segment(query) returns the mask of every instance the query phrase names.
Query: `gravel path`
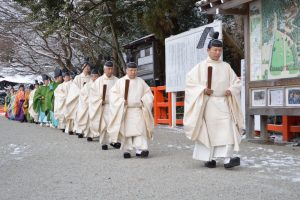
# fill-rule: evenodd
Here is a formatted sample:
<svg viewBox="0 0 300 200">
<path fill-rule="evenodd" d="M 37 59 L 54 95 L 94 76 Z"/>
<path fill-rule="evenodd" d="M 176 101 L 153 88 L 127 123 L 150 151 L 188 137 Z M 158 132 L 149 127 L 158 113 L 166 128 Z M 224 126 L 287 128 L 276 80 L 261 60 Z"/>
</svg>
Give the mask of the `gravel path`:
<svg viewBox="0 0 300 200">
<path fill-rule="evenodd" d="M 245 200 L 292 199 L 300 199 L 300 147 L 267 145 L 262 145 L 244 142 L 240 145 L 242 149 L 238 154 L 242 160 L 241 166 L 231 170 L 224 170 L 221 160 L 216 169 L 203 168 L 203 163 L 191 159 L 193 144 L 184 135 L 181 128 L 173 129 L 163 126 L 156 127 L 154 140 L 150 145 L 150 155 L 148 159 L 133 158 L 125 161 L 120 150 L 102 151 L 98 141 L 88 143 L 85 139 L 79 139 L 75 136 L 70 136 L 57 130 L 30 124 L 16 122 L 0 117 L 0 200 L 51 200 L 62 199 L 83 200 L 126 199 L 130 200 L 139 199 L 183 200 L 198 199 L 204 200 L 233 199 Z"/>
</svg>

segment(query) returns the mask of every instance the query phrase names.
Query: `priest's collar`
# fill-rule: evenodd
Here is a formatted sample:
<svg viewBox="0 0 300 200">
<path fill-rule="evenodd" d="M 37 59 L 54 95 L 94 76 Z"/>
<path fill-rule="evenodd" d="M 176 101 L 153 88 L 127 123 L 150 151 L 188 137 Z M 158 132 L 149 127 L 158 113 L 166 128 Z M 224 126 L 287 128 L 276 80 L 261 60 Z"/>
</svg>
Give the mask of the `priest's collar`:
<svg viewBox="0 0 300 200">
<path fill-rule="evenodd" d="M 81 73 L 83 77 L 89 77 L 91 75 L 89 74 L 85 75 L 83 72 Z"/>
<path fill-rule="evenodd" d="M 129 78 L 129 77 L 126 73 L 125 78 L 125 79 L 134 80 L 138 77 L 137 76 L 133 79 Z"/>
<path fill-rule="evenodd" d="M 104 75 L 104 79 L 109 80 L 113 78 L 113 75 L 110 76 L 112 77 L 108 77 L 104 72 L 103 77 Z"/>
<path fill-rule="evenodd" d="M 207 60 L 207 62 L 210 63 L 221 63 L 222 61 L 220 58 L 218 61 L 211 59 L 208 55 Z"/>
</svg>

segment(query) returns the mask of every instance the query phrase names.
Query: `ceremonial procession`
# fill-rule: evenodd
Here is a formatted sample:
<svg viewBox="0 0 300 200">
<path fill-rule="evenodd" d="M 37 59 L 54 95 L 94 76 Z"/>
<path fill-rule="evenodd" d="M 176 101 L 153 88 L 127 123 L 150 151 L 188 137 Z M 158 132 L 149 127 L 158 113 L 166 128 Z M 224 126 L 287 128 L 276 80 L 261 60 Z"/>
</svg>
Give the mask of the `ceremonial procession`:
<svg viewBox="0 0 300 200">
<path fill-rule="evenodd" d="M 215 200 L 234 199 L 256 200 L 299 199 L 300 165 L 300 0 L 145 0 L 141 1 L 97 0 L 76 0 L 72 1 L 50 0 L 0 0 L 0 200 L 105 199 L 185 199 L 211 199 Z"/>
<path fill-rule="evenodd" d="M 137 64 L 133 62 L 127 63 L 127 75 L 119 79 L 113 75 L 113 61 L 106 61 L 104 65 L 104 73 L 100 77 L 99 69 L 95 68 L 91 69 L 89 62 L 84 62 L 81 74 L 75 76 L 74 80 L 70 80 L 70 72 L 61 70 L 57 67 L 54 72 L 54 81 L 46 74 L 42 74 L 43 84 L 37 84 L 35 90 L 33 85 L 28 86 L 30 90 L 25 93 L 24 85 L 20 85 L 19 89 L 14 98 L 8 94 L 5 99 L 5 115 L 8 119 L 23 122 L 35 123 L 41 126 L 49 127 L 58 129 L 65 133 L 78 136 L 78 138 L 85 138 L 89 142 L 97 138 L 102 147 L 102 150 L 108 150 L 109 146 L 119 150 L 121 147 L 124 152 L 124 158 L 131 158 L 130 152 L 134 148 L 137 156 L 144 158 L 149 156 L 148 145 L 148 140 L 152 140 L 152 134 L 154 125 L 152 113 L 153 101 L 153 95 L 149 86 L 141 79 L 137 77 Z"/>
</svg>

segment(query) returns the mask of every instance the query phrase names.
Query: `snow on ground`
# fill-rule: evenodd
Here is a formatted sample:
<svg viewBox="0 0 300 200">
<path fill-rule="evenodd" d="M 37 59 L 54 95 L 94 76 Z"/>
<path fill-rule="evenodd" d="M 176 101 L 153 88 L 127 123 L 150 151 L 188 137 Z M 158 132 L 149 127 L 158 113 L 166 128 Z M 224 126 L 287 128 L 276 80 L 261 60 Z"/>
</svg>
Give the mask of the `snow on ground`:
<svg viewBox="0 0 300 200">
<path fill-rule="evenodd" d="M 249 152 L 243 152 L 239 155 L 241 158 L 241 166 L 252 168 L 258 170 L 258 172 L 265 176 L 265 175 L 269 173 L 268 178 L 273 178 L 284 179 L 289 180 L 293 182 L 300 182 L 300 155 L 298 156 L 292 155 L 288 153 L 284 153 L 283 151 L 278 151 L 273 149 L 272 147 L 268 148 L 260 147 L 248 147 Z"/>
<path fill-rule="evenodd" d="M 289 149 L 298 148 L 288 145 L 282 150 L 276 145 L 260 145 L 247 142 L 245 138 L 240 146 L 241 146 L 241 151 L 234 156 L 239 156 L 241 159 L 241 167 L 248 168 L 257 171 L 259 176 L 271 179 L 278 179 L 287 180 L 293 182 L 300 182 L 300 155 L 285 151 Z M 191 151 L 191 156 L 194 146 L 186 143 L 181 140 L 175 143 L 171 143 L 166 144 L 166 147 L 171 149 L 184 150 Z M 183 127 L 177 127 L 173 128 L 166 126 L 158 126 L 160 130 L 170 133 L 180 134 L 184 134 Z M 217 159 L 219 163 L 223 163 L 223 159 Z M 158 141 L 157 144 L 161 144 Z"/>
<path fill-rule="evenodd" d="M 30 153 L 30 146 L 26 144 L 8 144 L 10 145 L 2 146 L 0 148 L 0 154 L 3 159 L 0 160 L 0 165 L 1 167 L 4 163 L 2 162 L 6 162 L 8 160 L 20 160 L 24 159 L 24 157 Z"/>
</svg>

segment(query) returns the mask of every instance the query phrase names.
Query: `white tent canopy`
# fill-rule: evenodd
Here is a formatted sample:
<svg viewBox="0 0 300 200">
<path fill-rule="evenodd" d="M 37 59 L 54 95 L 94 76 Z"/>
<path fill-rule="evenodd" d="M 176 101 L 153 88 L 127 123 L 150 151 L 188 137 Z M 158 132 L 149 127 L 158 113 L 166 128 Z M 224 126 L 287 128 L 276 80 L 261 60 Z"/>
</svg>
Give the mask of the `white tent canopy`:
<svg viewBox="0 0 300 200">
<path fill-rule="evenodd" d="M 0 82 L 5 81 L 13 82 L 16 83 L 33 84 L 35 83 L 35 80 L 42 81 L 41 76 L 33 75 L 16 75 L 18 74 L 11 76 L 7 76 L 3 78 L 0 78 Z"/>
</svg>

